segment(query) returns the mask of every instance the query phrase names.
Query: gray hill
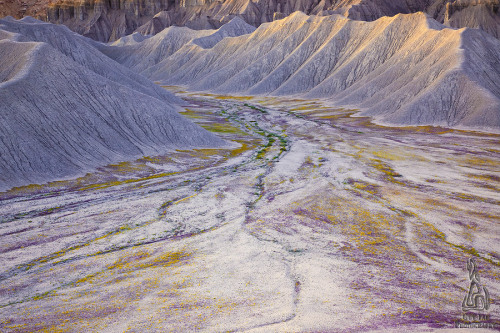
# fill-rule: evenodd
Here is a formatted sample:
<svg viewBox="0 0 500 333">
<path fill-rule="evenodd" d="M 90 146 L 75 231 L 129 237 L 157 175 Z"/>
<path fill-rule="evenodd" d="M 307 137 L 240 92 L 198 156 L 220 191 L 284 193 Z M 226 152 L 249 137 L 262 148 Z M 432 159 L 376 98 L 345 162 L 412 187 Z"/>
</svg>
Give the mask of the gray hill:
<svg viewBox="0 0 500 333">
<path fill-rule="evenodd" d="M 102 52 L 118 62 L 132 69 L 138 73 L 149 67 L 153 66 L 177 51 L 183 46 L 195 39 L 213 34 L 214 30 L 193 30 L 186 27 L 179 27 L 173 26 L 163 30 L 162 32 L 142 42 L 123 46 L 119 43 L 108 46 L 100 46 L 99 48 Z"/>
<path fill-rule="evenodd" d="M 217 30 L 195 30 L 184 27 L 179 27 L 173 26 L 165 29 L 156 35 L 142 42 L 129 43 L 125 41 L 131 38 L 127 36 L 123 43 L 121 39 L 110 46 L 100 46 L 99 49 L 104 53 L 118 62 L 138 72 L 144 71 L 156 65 L 176 52 L 180 49 L 184 47 L 180 54 L 184 54 L 189 53 L 188 49 L 194 46 L 196 46 L 206 49 L 211 48 L 226 37 L 232 37 L 252 33 L 256 29 L 239 18 L 235 18 Z"/>
<path fill-rule="evenodd" d="M 143 156 L 164 153 L 170 149 L 184 147 L 212 147 L 224 144 L 222 140 L 194 124 L 177 113 L 179 100 L 169 93 L 102 54 L 82 37 L 70 31 L 65 27 L 33 21 L 0 20 L 0 191 L 11 187 L 54 180 L 81 174 L 98 166 Z"/>
<path fill-rule="evenodd" d="M 148 35 L 144 35 L 138 32 L 135 32 L 131 34 L 123 37 L 122 37 L 116 41 L 111 44 L 117 46 L 133 45 L 137 43 L 141 42 L 150 37 L 152 37 Z"/>
<path fill-rule="evenodd" d="M 295 95 L 307 98 L 322 98 L 340 106 L 354 106 L 363 110 L 362 114 L 372 116 L 382 123 L 402 125 L 439 125 L 455 127 L 500 128 L 500 42 L 482 31 L 474 29 L 451 30 L 422 13 L 385 17 L 373 22 L 354 21 L 341 16 L 317 17 L 298 12 L 285 19 L 262 25 L 251 34 L 224 39 L 211 48 L 204 48 L 188 43 L 160 62 L 142 72 L 150 78 L 169 84 L 187 85 L 189 89 L 227 94 Z"/>
<path fill-rule="evenodd" d="M 236 17 L 228 23 L 224 25 L 215 32 L 205 37 L 200 37 L 191 41 L 195 44 L 205 49 L 212 48 L 219 42 L 226 37 L 234 37 L 252 33 L 256 30 L 256 28 L 248 24 L 239 17 Z"/>
</svg>

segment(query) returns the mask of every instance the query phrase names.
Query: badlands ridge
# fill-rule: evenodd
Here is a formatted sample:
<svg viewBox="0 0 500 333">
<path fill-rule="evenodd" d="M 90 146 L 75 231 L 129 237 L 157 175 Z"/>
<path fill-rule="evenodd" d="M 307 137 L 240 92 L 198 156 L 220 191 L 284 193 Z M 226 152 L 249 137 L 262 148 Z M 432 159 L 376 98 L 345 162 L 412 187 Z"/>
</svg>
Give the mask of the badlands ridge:
<svg viewBox="0 0 500 333">
<path fill-rule="evenodd" d="M 436 125 L 449 127 L 497 130 L 500 126 L 500 42 L 482 31 L 475 29 L 449 29 L 422 13 L 385 17 L 373 22 L 354 21 L 338 15 L 324 17 L 310 16 L 297 12 L 287 18 L 262 25 L 250 34 L 224 39 L 214 45 L 200 45 L 200 40 L 209 38 L 207 31 L 195 31 L 187 28 L 171 27 L 148 39 L 134 44 L 106 47 L 103 51 L 120 62 L 153 80 L 172 85 L 186 85 L 189 90 L 212 92 L 220 94 L 294 96 L 306 99 L 322 98 L 339 107 L 349 106 L 362 109 L 361 115 L 373 116 L 379 123 L 395 125 Z M 236 18 L 220 30 L 253 31 L 251 26 L 243 28 L 244 22 Z"/>
</svg>

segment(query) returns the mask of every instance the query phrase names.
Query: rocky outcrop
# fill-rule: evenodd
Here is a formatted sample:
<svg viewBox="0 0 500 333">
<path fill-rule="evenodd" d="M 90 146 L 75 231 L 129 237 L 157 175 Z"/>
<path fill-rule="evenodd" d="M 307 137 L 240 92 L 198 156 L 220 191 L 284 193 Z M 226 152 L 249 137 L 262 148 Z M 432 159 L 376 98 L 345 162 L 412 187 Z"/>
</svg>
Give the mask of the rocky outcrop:
<svg viewBox="0 0 500 333">
<path fill-rule="evenodd" d="M 361 114 L 371 116 L 381 123 L 395 125 L 435 125 L 459 128 L 463 127 L 498 131 L 500 124 L 500 41 L 478 29 L 449 29 L 422 13 L 384 17 L 372 22 L 354 21 L 339 15 L 325 17 L 310 16 L 297 12 L 283 20 L 262 25 L 251 34 L 223 39 L 212 47 L 202 47 L 191 41 L 153 65 L 140 70 L 145 76 L 165 84 L 184 85 L 189 89 L 224 94 L 290 96 L 325 99 L 339 107 L 351 106 L 362 110 Z M 128 54 L 125 63 L 137 63 L 146 58 L 141 52 Z M 156 35 L 144 42 L 144 49 L 148 49 Z M 141 42 L 134 47 L 141 50 Z"/>
<path fill-rule="evenodd" d="M 99 166 L 144 156 L 162 154 L 177 148 L 223 146 L 222 140 L 178 114 L 180 100 L 160 87 L 113 61 L 94 48 L 86 39 L 72 32 L 65 27 L 26 19 L 22 21 L 0 20 L 0 134 L 0 191 L 16 186 L 45 182 L 83 174 Z"/>
<path fill-rule="evenodd" d="M 169 0 L 151 1 L 129 0 L 82 0 L 77 2 L 68 0 L 51 4 L 47 10 L 47 20 L 52 23 L 65 24 L 73 30 L 85 36 L 101 41 L 112 41 L 129 34 L 133 32 L 159 12 L 163 10 L 168 10 L 173 3 Z"/>
<path fill-rule="evenodd" d="M 322 15 L 338 14 L 357 20 L 372 21 L 384 16 L 393 16 L 399 13 L 412 13 L 420 11 L 426 12 L 438 21 L 452 27 L 458 28 L 465 27 L 480 28 L 498 38 L 500 26 L 499 0 L 414 0 L 398 1 L 376 0 L 224 0 L 217 1 L 209 0 L 56 0 L 49 4 L 48 0 L 0 0 L 5 3 L 0 9 L 0 15 L 11 15 L 18 17 L 29 15 L 56 23 L 64 24 L 81 34 L 100 41 L 112 41 L 136 31 L 146 35 L 153 35 L 172 25 L 185 26 L 195 29 L 211 29 L 218 28 L 236 16 L 240 17 L 248 23 L 256 27 L 263 23 L 283 18 L 296 11 L 301 11 L 307 14 Z"/>
<path fill-rule="evenodd" d="M 0 0 L 0 18 L 11 16 L 19 19 L 28 16 L 34 17 L 42 20 L 46 20 L 47 15 L 47 11 L 49 0 Z"/>
<path fill-rule="evenodd" d="M 296 11 L 301 11 L 307 14 L 324 15 L 339 14 L 357 20 L 372 21 L 384 16 L 393 16 L 399 13 L 405 13 L 426 12 L 439 22 L 451 27 L 457 28 L 468 27 L 482 29 L 498 38 L 500 26 L 499 0 L 436 0 L 432 1 L 418 0 L 398 1 L 376 0 L 350 0 L 346 1 L 332 0 L 293 0 L 289 1 L 279 0 L 258 0 L 254 1 L 246 0 L 227 0 L 222 2 L 208 3 L 204 6 L 190 7 L 179 7 L 161 12 L 137 31 L 147 34 L 154 34 L 171 25 L 184 25 L 196 29 L 218 28 L 234 16 L 238 16 L 256 27 L 263 23 L 281 19 Z"/>
<path fill-rule="evenodd" d="M 447 26 L 458 28 L 465 27 L 478 28 L 483 30 L 500 39 L 500 5 L 499 1 L 492 0 L 462 1 L 448 2 L 444 8 L 435 16 Z"/>
</svg>

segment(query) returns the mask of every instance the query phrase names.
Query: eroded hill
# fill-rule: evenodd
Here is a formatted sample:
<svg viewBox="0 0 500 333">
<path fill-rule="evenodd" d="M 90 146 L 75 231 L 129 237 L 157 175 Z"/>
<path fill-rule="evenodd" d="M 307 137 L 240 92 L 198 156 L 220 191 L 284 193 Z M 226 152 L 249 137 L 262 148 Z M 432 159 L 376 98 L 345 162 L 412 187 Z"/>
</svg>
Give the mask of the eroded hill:
<svg viewBox="0 0 500 333">
<path fill-rule="evenodd" d="M 361 114 L 371 116 L 381 123 L 401 125 L 434 125 L 490 129 L 498 129 L 500 125 L 500 41 L 482 31 L 475 29 L 449 29 L 422 13 L 385 17 L 372 22 L 354 21 L 338 15 L 324 17 L 307 15 L 297 12 L 285 19 L 262 25 L 250 34 L 223 39 L 212 47 L 204 48 L 192 41 L 176 47 L 176 51 L 158 58 L 158 46 L 173 40 L 171 34 L 190 36 L 202 32 L 183 32 L 185 28 L 171 28 L 131 48 L 115 47 L 108 54 L 114 53 L 126 58 L 118 59 L 153 80 L 173 85 L 185 85 L 188 89 L 223 94 L 293 96 L 309 99 L 314 98 L 326 99 L 336 106 L 351 106 L 362 110 Z"/>
<path fill-rule="evenodd" d="M 164 153 L 175 148 L 190 147 L 212 147 L 224 144 L 222 140 L 178 114 L 180 100 L 141 76 L 118 64 L 101 53 L 83 38 L 64 27 L 26 19 L 21 21 L 9 20 L 0 20 L 0 139 L 0 191 L 16 186 L 49 181 L 82 174 L 98 166 L 149 155 Z"/>
</svg>

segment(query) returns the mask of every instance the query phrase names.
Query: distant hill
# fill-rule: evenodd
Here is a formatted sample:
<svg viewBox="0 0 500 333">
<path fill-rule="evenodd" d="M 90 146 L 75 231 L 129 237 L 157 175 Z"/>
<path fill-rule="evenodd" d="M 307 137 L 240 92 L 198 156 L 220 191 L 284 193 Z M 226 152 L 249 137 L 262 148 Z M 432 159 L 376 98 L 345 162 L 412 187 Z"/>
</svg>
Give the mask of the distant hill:
<svg viewBox="0 0 500 333">
<path fill-rule="evenodd" d="M 180 100 L 143 77 L 111 60 L 96 49 L 84 38 L 64 27 L 29 19 L 19 21 L 4 19 L 0 23 L 0 191 L 16 186 L 49 181 L 78 175 L 91 170 L 95 167 L 148 155 L 164 153 L 176 148 L 211 147 L 224 145 L 222 140 L 178 114 Z"/>
<path fill-rule="evenodd" d="M 97 46 L 100 50 L 112 58 L 137 72 L 141 72 L 159 63 L 176 52 L 183 47 L 197 46 L 206 49 L 212 48 L 214 46 L 225 37 L 233 37 L 242 35 L 252 33 L 256 28 L 246 23 L 241 19 L 237 17 L 217 30 L 193 30 L 186 27 L 179 27 L 173 26 L 165 29 L 156 35 L 142 42 L 129 43 L 130 36 L 124 37 L 112 44 L 112 47 L 102 46 Z M 184 60 L 187 61 L 189 56 L 188 51 L 184 51 Z"/>
<path fill-rule="evenodd" d="M 113 1 L 89 0 L 0 0 L 0 16 L 11 15 L 18 18 L 28 15 L 54 23 L 64 24 L 82 35 L 104 42 L 113 41 L 137 31 L 147 35 L 153 35 L 170 26 L 186 26 L 196 30 L 218 28 L 236 16 L 240 17 L 248 23 L 256 27 L 263 23 L 283 18 L 296 11 L 301 11 L 307 14 L 322 15 L 338 14 L 357 20 L 372 21 L 384 16 L 393 16 L 399 13 L 413 13 L 421 11 L 428 14 L 439 22 L 455 28 L 469 27 L 482 29 L 497 38 L 500 38 L 500 0 L 407 0 L 403 1 L 383 0 L 216 0 L 125 0 Z"/>
<path fill-rule="evenodd" d="M 351 106 L 362 109 L 362 115 L 368 115 L 385 124 L 408 125 L 436 125 L 499 130 L 500 123 L 500 41 L 478 29 L 449 29 L 422 13 L 384 17 L 372 22 L 354 21 L 339 15 L 324 17 L 310 16 L 297 12 L 285 19 L 262 25 L 250 34 L 223 39 L 210 48 L 202 47 L 191 41 L 182 46 L 176 45 L 176 51 L 165 55 L 161 61 L 150 62 L 144 53 L 155 54 L 154 45 L 162 45 L 161 34 L 136 45 L 137 52 L 128 52 L 123 62 L 139 69 L 146 77 L 169 84 L 186 85 L 188 89 L 226 94 L 290 96 L 326 99 L 337 106 Z M 177 31 L 191 38 L 196 32 Z M 136 65 L 142 61 L 149 63 L 147 68 Z"/>
</svg>

